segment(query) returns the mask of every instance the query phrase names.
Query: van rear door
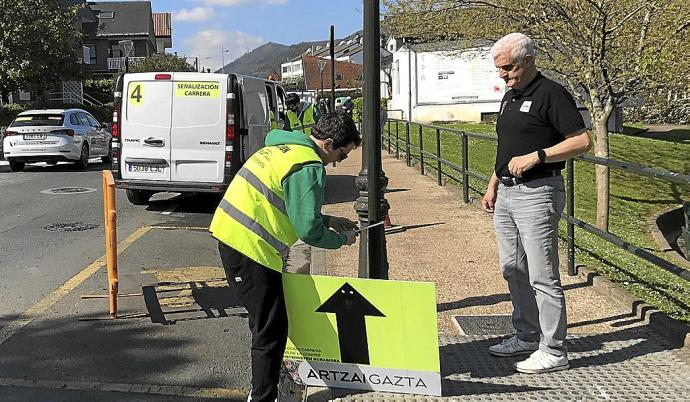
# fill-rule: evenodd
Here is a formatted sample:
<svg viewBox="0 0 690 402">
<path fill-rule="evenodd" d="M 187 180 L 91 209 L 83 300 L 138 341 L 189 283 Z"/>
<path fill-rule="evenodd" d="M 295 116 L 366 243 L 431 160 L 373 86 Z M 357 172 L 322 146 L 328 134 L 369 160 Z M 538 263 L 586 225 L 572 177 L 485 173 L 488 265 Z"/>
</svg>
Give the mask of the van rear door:
<svg viewBox="0 0 690 402">
<path fill-rule="evenodd" d="M 167 181 L 171 179 L 170 148 L 170 134 L 172 111 L 172 101 L 173 85 L 169 78 L 169 74 L 151 73 L 136 73 L 124 75 L 123 92 L 123 103 L 121 120 L 121 171 L 122 179 L 137 180 Z"/>
<path fill-rule="evenodd" d="M 241 96 L 244 116 L 243 117 L 243 123 L 247 130 L 247 135 L 241 138 L 242 144 L 243 161 L 246 161 L 251 155 L 264 146 L 266 136 L 270 128 L 270 101 L 266 89 L 266 80 L 245 76 L 238 76 L 238 79 L 242 93 Z"/>
<path fill-rule="evenodd" d="M 173 75 L 172 125 L 170 135 L 171 151 L 170 155 L 171 167 L 171 181 L 176 182 L 187 182 L 222 183 L 224 178 L 227 117 L 227 74 L 209 74 L 178 72 Z"/>
</svg>

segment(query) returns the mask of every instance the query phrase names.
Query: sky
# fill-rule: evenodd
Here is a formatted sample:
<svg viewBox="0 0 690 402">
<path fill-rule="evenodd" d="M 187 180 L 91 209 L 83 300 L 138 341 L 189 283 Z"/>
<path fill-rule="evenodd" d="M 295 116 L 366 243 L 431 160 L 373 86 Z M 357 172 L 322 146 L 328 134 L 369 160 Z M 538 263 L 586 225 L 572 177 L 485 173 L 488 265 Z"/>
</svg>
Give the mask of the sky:
<svg viewBox="0 0 690 402">
<path fill-rule="evenodd" d="M 173 48 L 167 52 L 177 52 L 178 56 L 199 57 L 201 66 L 209 68 L 213 71 L 221 67 L 223 59 L 226 64 L 246 53 L 268 42 L 290 45 L 305 41 L 329 40 L 330 25 L 335 25 L 335 39 L 345 37 L 362 28 L 363 6 L 362 0 L 151 0 L 153 12 L 172 12 Z"/>
</svg>

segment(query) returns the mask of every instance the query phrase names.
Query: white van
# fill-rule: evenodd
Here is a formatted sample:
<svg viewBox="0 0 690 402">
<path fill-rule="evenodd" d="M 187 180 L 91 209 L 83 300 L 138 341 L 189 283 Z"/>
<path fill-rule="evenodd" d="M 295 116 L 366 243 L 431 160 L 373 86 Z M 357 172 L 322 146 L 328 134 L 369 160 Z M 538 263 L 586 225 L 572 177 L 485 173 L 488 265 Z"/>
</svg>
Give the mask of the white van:
<svg viewBox="0 0 690 402">
<path fill-rule="evenodd" d="M 250 155 L 263 146 L 266 134 L 273 127 L 283 127 L 278 117 L 283 115 L 285 93 L 277 82 L 233 74 L 216 74 L 185 72 L 152 73 L 125 74 L 119 77 L 116 88 L 112 130 L 112 168 L 117 188 L 126 189 L 128 200 L 134 204 L 146 204 L 155 192 L 200 192 L 223 193 L 235 174 Z"/>
</svg>

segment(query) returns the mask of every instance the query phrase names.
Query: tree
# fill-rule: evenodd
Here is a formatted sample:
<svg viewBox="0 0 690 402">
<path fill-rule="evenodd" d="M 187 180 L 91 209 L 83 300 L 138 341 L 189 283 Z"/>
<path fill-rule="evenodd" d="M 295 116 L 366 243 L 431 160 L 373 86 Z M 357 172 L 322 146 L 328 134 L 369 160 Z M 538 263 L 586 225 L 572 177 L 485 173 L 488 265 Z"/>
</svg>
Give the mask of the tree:
<svg viewBox="0 0 690 402">
<path fill-rule="evenodd" d="M 463 0 L 384 0 L 386 18 L 385 25 L 396 37 L 411 36 L 428 41 L 444 39 L 475 39 L 496 40 L 509 32 L 522 32 L 536 41 L 538 65 L 555 73 L 577 99 L 588 108 L 591 115 L 595 155 L 601 157 L 609 157 L 609 145 L 607 122 L 614 109 L 628 99 L 672 87 L 685 92 L 690 91 L 690 83 L 684 70 L 690 59 L 690 11 L 685 0 L 507 0 L 467 1 Z M 597 228 L 609 230 L 609 167 L 596 165 L 597 198 Z"/>
<path fill-rule="evenodd" d="M 189 72 L 196 71 L 193 66 L 189 65 L 184 58 L 169 54 L 155 54 L 136 63 L 131 63 L 129 67 L 129 72 L 176 72 L 180 71 L 185 72 Z"/>
<path fill-rule="evenodd" d="M 0 94 L 5 102 L 10 92 L 20 89 L 41 92 L 51 88 L 55 83 L 78 75 L 79 71 L 78 58 L 80 54 L 81 35 L 77 23 L 78 7 L 67 7 L 55 0 L 2 0 L 0 16 Z"/>
</svg>

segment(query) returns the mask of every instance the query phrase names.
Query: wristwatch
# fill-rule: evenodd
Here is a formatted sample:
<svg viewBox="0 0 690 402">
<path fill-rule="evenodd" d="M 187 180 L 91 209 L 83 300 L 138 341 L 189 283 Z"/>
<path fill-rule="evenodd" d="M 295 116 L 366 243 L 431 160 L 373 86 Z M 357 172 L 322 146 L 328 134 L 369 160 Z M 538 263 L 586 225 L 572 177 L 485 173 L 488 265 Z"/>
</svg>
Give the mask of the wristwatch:
<svg viewBox="0 0 690 402">
<path fill-rule="evenodd" d="M 544 162 L 545 164 L 546 155 L 545 151 L 542 149 L 538 150 L 537 152 L 539 160 L 539 163 L 543 164 Z"/>
</svg>

